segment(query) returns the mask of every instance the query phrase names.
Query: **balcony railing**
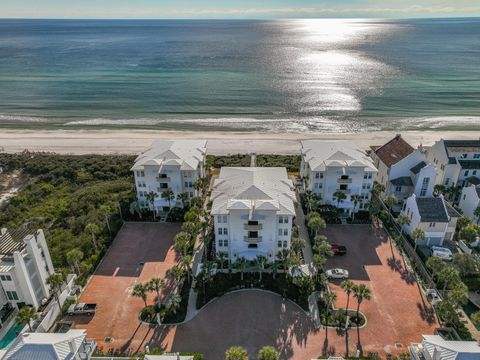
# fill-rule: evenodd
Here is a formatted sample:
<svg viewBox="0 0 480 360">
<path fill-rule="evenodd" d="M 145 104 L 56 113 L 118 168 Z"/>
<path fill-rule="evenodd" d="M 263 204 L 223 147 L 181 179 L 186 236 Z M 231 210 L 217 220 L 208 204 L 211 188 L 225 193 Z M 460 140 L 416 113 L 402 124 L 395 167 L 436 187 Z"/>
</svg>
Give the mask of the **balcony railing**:
<svg viewBox="0 0 480 360">
<path fill-rule="evenodd" d="M 159 183 L 161 183 L 170 182 L 171 180 L 171 178 L 169 177 L 158 177 L 156 178 Z"/>
<path fill-rule="evenodd" d="M 246 236 L 244 236 L 244 241 L 250 243 L 258 243 L 262 242 L 262 237 L 260 236 L 254 238 Z"/>
<path fill-rule="evenodd" d="M 345 179 L 341 178 L 338 178 L 337 181 L 337 183 L 342 184 L 350 184 L 352 183 L 352 179 L 350 178 Z"/>
<path fill-rule="evenodd" d="M 244 230 L 252 231 L 256 231 L 261 230 L 263 229 L 263 225 L 261 224 L 254 225 L 244 224 Z"/>
</svg>

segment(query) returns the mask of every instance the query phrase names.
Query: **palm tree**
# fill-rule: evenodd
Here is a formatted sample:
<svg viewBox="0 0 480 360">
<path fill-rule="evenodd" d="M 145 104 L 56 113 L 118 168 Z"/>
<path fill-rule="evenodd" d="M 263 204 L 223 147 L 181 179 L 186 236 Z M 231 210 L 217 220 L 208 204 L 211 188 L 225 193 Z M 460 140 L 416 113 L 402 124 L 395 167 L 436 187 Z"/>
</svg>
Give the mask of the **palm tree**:
<svg viewBox="0 0 480 360">
<path fill-rule="evenodd" d="M 355 195 L 351 195 L 351 201 L 352 201 L 354 205 L 352 215 L 352 222 L 355 218 L 355 216 L 357 205 L 360 203 L 361 199 L 361 195 L 357 194 L 353 194 Z"/>
<path fill-rule="evenodd" d="M 84 257 L 84 253 L 80 250 L 76 248 L 73 248 L 73 249 L 68 252 L 67 252 L 66 256 L 67 262 L 73 266 L 77 275 L 81 274 L 80 273 L 80 262 L 83 258 Z"/>
<path fill-rule="evenodd" d="M 437 278 L 439 273 L 445 266 L 445 265 L 444 261 L 440 258 L 436 256 L 430 256 L 426 262 L 427 269 L 428 268 L 431 272 L 433 277 L 438 280 Z"/>
<path fill-rule="evenodd" d="M 372 190 L 371 192 L 374 197 L 379 197 L 381 193 L 382 193 L 385 191 L 385 187 L 384 185 L 379 183 L 375 181 L 373 185 Z"/>
<path fill-rule="evenodd" d="M 355 299 L 356 297 L 357 303 L 356 316 L 357 320 L 357 324 L 359 323 L 359 312 L 360 306 L 364 299 L 365 300 L 370 300 L 371 298 L 371 290 L 364 284 L 359 284 L 354 286 L 353 291 Z M 357 348 L 358 348 L 360 352 L 360 356 L 363 356 L 363 351 L 361 346 L 360 337 L 360 332 L 358 331 L 359 327 L 357 326 L 357 335 L 358 339 Z"/>
<path fill-rule="evenodd" d="M 185 255 L 184 257 L 183 255 L 180 261 L 180 266 L 185 272 L 187 275 L 188 281 L 189 283 L 191 278 L 192 264 L 193 256 L 191 255 Z"/>
<path fill-rule="evenodd" d="M 313 261 L 312 263 L 315 269 L 315 277 L 318 282 L 318 277 L 322 268 L 326 261 L 326 258 L 323 256 L 319 254 L 315 254 L 314 256 L 313 254 Z"/>
<path fill-rule="evenodd" d="M 153 221 L 155 221 L 155 210 L 154 203 L 156 199 L 158 196 L 156 192 L 152 191 L 146 195 L 146 199 L 147 201 L 150 205 L 151 210 L 153 215 Z"/>
<path fill-rule="evenodd" d="M 132 296 L 136 297 L 141 298 L 144 302 L 145 307 L 147 307 L 147 297 L 148 287 L 141 283 L 139 283 L 135 285 L 132 291 Z"/>
<path fill-rule="evenodd" d="M 460 276 L 458 270 L 457 270 L 451 266 L 447 266 L 442 269 L 442 270 L 438 272 L 438 277 L 437 277 L 439 282 L 443 283 L 443 291 L 445 294 L 446 288 L 447 290 L 448 285 L 459 282 L 461 281 Z"/>
<path fill-rule="evenodd" d="M 174 314 L 176 314 L 178 308 L 180 307 L 182 300 L 181 296 L 175 292 L 170 295 L 167 303 L 168 307 L 173 313 Z"/>
<path fill-rule="evenodd" d="M 174 281 L 178 288 L 180 284 L 180 283 L 183 278 L 185 274 L 185 271 L 178 265 L 176 265 L 174 266 L 168 270 L 168 274 L 173 277 Z"/>
<path fill-rule="evenodd" d="M 316 236 L 317 236 L 319 231 L 325 229 L 326 227 L 326 221 L 319 216 L 310 216 L 311 212 L 309 215 L 309 219 L 307 223 L 308 228 L 309 228 L 314 231 L 315 235 Z M 314 212 L 313 214 L 319 214 Z"/>
<path fill-rule="evenodd" d="M 347 301 L 345 310 L 345 314 L 347 317 L 348 313 L 348 310 L 350 297 L 352 293 L 354 290 L 355 284 L 353 281 L 349 280 L 345 280 L 341 282 L 340 286 L 344 291 L 347 295 Z"/>
<path fill-rule="evenodd" d="M 294 238 L 291 242 L 291 248 L 295 253 L 299 254 L 302 252 L 306 245 L 306 241 L 304 239 L 300 238 Z"/>
<path fill-rule="evenodd" d="M 397 201 L 396 197 L 392 196 L 387 196 L 384 201 L 385 205 L 387 205 L 389 212 L 391 212 L 392 208 L 392 206 L 396 204 L 397 202 Z"/>
<path fill-rule="evenodd" d="M 333 193 L 332 198 L 337 201 L 337 208 L 339 207 L 340 203 L 344 201 L 347 197 L 347 196 L 344 191 L 340 190 L 338 190 Z"/>
<path fill-rule="evenodd" d="M 138 213 L 140 220 L 142 217 L 142 210 L 140 205 L 138 201 L 132 201 L 134 202 L 130 203 L 129 210 L 132 216 L 133 215 L 136 213 Z"/>
<path fill-rule="evenodd" d="M 260 360 L 279 360 L 279 354 L 273 347 L 269 346 L 263 346 L 259 351 L 257 359 Z"/>
<path fill-rule="evenodd" d="M 177 200 L 181 201 L 183 209 L 185 209 L 188 203 L 189 197 L 188 193 L 181 193 L 177 195 Z"/>
<path fill-rule="evenodd" d="M 314 249 L 321 255 L 326 257 L 333 256 L 334 254 L 331 248 L 331 245 L 326 241 L 322 241 L 314 246 Z"/>
<path fill-rule="evenodd" d="M 98 249 L 98 245 L 96 239 L 96 234 L 97 236 L 100 232 L 100 228 L 94 223 L 90 223 L 86 225 L 85 230 L 86 232 L 90 233 L 92 237 L 92 241 L 95 248 L 96 249 Z"/>
<path fill-rule="evenodd" d="M 152 291 L 156 292 L 157 297 L 156 297 L 158 304 L 160 301 L 160 291 L 165 288 L 166 285 L 164 279 L 156 277 L 154 277 L 146 284 L 148 291 Z"/>
<path fill-rule="evenodd" d="M 276 276 L 279 269 L 281 265 L 280 261 L 274 260 L 270 265 L 272 271 L 273 277 L 273 279 L 276 279 Z"/>
<path fill-rule="evenodd" d="M 425 240 L 426 238 L 425 232 L 422 229 L 418 228 L 417 228 L 412 231 L 411 236 L 415 241 L 414 251 L 416 252 L 417 248 L 417 242 L 420 240 Z"/>
<path fill-rule="evenodd" d="M 241 275 L 241 281 L 245 280 L 244 279 L 244 272 L 248 264 L 248 260 L 247 259 L 243 257 L 239 257 L 235 262 L 235 267 L 240 269 Z"/>
<path fill-rule="evenodd" d="M 248 355 L 245 349 L 241 347 L 237 346 L 233 346 L 235 347 L 231 347 L 226 351 L 225 356 L 225 360 L 249 360 Z"/>
<path fill-rule="evenodd" d="M 410 225 L 411 221 L 409 217 L 403 214 L 401 214 L 397 217 L 396 221 L 397 223 L 400 227 L 401 234 L 403 235 L 403 227 L 406 225 Z"/>
<path fill-rule="evenodd" d="M 109 232 L 109 234 L 111 234 L 110 219 L 110 215 L 112 211 L 111 207 L 107 205 L 104 204 L 99 207 L 99 212 L 104 218 L 105 223 Z"/>
<path fill-rule="evenodd" d="M 33 307 L 29 306 L 23 306 L 19 311 L 16 317 L 18 323 L 19 323 L 23 325 L 28 324 L 29 330 L 31 332 L 33 332 L 31 325 L 31 322 L 37 320 L 38 316 L 36 311 Z"/>
<path fill-rule="evenodd" d="M 265 269 L 266 263 L 267 265 L 268 259 L 264 256 L 257 256 L 255 260 L 255 263 L 256 265 L 259 269 L 259 280 L 261 283 L 262 279 L 262 274 Z"/>
<path fill-rule="evenodd" d="M 54 273 L 49 276 L 46 281 L 50 288 L 53 292 L 53 294 L 57 302 L 60 312 L 61 314 L 62 312 L 62 307 L 61 305 L 59 296 L 62 291 L 62 287 L 64 283 L 64 278 L 63 274 L 59 273 Z"/>
<path fill-rule="evenodd" d="M 286 270 L 287 270 L 288 266 L 288 262 L 291 254 L 290 250 L 286 249 L 283 249 L 277 253 L 277 259 L 281 264 L 283 269 Z"/>
<path fill-rule="evenodd" d="M 228 253 L 223 251 L 216 253 L 216 256 L 217 260 L 220 264 L 222 270 L 223 269 L 225 264 L 228 260 Z"/>
<path fill-rule="evenodd" d="M 173 191 L 174 190 L 169 189 L 165 189 L 161 194 L 161 198 L 167 201 L 168 201 L 169 207 L 170 209 L 171 207 L 171 201 L 175 199 L 175 195 Z"/>
<path fill-rule="evenodd" d="M 328 322 L 331 312 L 331 308 L 335 303 L 337 299 L 337 297 L 336 293 L 329 291 L 324 294 L 323 298 L 325 305 L 326 309 L 325 318 L 325 344 L 328 344 Z"/>
<path fill-rule="evenodd" d="M 177 234 L 174 239 L 174 244 L 175 250 L 176 250 L 184 256 L 187 255 L 187 252 L 190 247 L 191 243 L 191 235 L 188 233 L 183 231 L 178 233 Z"/>
</svg>

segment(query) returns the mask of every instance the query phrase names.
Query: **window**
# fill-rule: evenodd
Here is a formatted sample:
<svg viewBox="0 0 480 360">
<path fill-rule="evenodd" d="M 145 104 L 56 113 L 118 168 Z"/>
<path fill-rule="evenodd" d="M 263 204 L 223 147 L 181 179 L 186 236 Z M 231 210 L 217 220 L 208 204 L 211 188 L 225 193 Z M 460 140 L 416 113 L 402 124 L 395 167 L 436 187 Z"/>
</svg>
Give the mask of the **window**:
<svg viewBox="0 0 480 360">
<path fill-rule="evenodd" d="M 10 276 L 11 275 L 0 275 L 0 279 L 3 281 L 10 281 L 12 280 Z"/>
<path fill-rule="evenodd" d="M 314 188 L 317 189 L 319 188 L 319 183 L 314 183 Z"/>
<path fill-rule="evenodd" d="M 320 179 L 323 179 L 324 177 L 324 175 L 322 171 L 320 174 Z"/>
<path fill-rule="evenodd" d="M 290 223 L 289 222 L 288 216 L 286 216 L 280 215 L 279 218 L 279 223 L 286 224 Z"/>
<path fill-rule="evenodd" d="M 423 179 L 422 185 L 420 193 L 421 198 L 422 197 L 426 196 L 426 195 L 428 188 L 430 180 L 430 178 L 427 178 L 427 177 Z"/>
<path fill-rule="evenodd" d="M 286 248 L 287 248 L 288 244 L 288 242 L 287 241 L 283 241 L 283 247 Z"/>
<path fill-rule="evenodd" d="M 450 179 L 448 178 L 445 179 L 445 184 L 446 186 L 449 185 Z"/>
<path fill-rule="evenodd" d="M 10 300 L 19 300 L 17 293 L 14 291 L 6 291 L 7 297 Z"/>
<path fill-rule="evenodd" d="M 476 176 L 475 175 L 477 174 L 477 170 L 473 170 L 472 175 Z"/>
<path fill-rule="evenodd" d="M 278 236 L 282 236 L 283 234 L 283 230 L 282 229 L 278 229 Z"/>
<path fill-rule="evenodd" d="M 228 247 L 228 240 L 226 239 L 222 242 L 224 243 L 224 247 Z"/>
<path fill-rule="evenodd" d="M 158 177 L 159 179 L 163 179 L 167 178 L 167 174 L 159 174 Z"/>
<path fill-rule="evenodd" d="M 364 179 L 367 179 L 368 177 L 368 173 L 364 173 Z"/>
<path fill-rule="evenodd" d="M 248 244 L 248 248 L 254 248 L 254 249 L 258 248 L 258 244 Z"/>
<path fill-rule="evenodd" d="M 218 231 L 218 235 L 222 235 L 223 233 L 223 228 L 218 228 L 217 233 Z"/>
<path fill-rule="evenodd" d="M 249 220 L 248 223 L 248 225 L 256 226 L 258 225 L 258 221 L 253 220 Z"/>
<path fill-rule="evenodd" d="M 460 157 L 463 159 L 466 159 L 468 155 L 466 153 L 463 153 L 463 155 L 462 153 Z"/>
<path fill-rule="evenodd" d="M 248 234 L 248 238 L 252 238 L 254 239 L 258 238 L 258 231 L 249 231 Z"/>
<path fill-rule="evenodd" d="M 321 183 L 319 183 L 318 186 L 319 189 L 322 189 L 323 188 L 323 184 Z"/>
<path fill-rule="evenodd" d="M 464 176 L 468 176 L 469 172 L 469 170 L 467 170 L 464 172 Z"/>
<path fill-rule="evenodd" d="M 476 159 L 480 159 L 480 153 L 477 153 L 473 155 L 473 158 Z"/>
<path fill-rule="evenodd" d="M 429 225 L 430 229 L 431 228 L 436 226 L 436 223 L 435 222 L 431 222 Z"/>
<path fill-rule="evenodd" d="M 402 191 L 402 186 L 396 186 L 395 191 L 396 192 L 398 193 Z"/>
<path fill-rule="evenodd" d="M 277 243 L 277 247 L 280 248 L 282 247 L 282 241 L 278 241 Z"/>
<path fill-rule="evenodd" d="M 321 174 L 317 172 L 316 174 L 315 172 L 315 178 L 318 179 L 319 179 L 320 175 Z"/>
<path fill-rule="evenodd" d="M 223 247 L 223 240 L 219 239 L 221 240 L 218 240 L 218 245 L 219 247 Z"/>
<path fill-rule="evenodd" d="M 223 235 L 228 235 L 228 228 L 223 228 Z"/>
<path fill-rule="evenodd" d="M 283 230 L 283 236 L 288 236 L 288 229 L 286 228 L 284 229 Z"/>
<path fill-rule="evenodd" d="M 440 168 L 441 168 L 442 172 L 445 168 L 446 167 L 442 164 Z"/>
</svg>

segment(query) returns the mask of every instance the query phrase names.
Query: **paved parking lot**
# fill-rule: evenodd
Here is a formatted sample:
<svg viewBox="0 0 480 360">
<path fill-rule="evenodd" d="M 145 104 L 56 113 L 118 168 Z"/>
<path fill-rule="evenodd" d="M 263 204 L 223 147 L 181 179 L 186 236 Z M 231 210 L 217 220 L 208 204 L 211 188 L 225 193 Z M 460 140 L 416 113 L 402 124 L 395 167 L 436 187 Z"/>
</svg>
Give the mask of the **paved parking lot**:
<svg viewBox="0 0 480 360">
<path fill-rule="evenodd" d="M 87 336 L 97 340 L 99 347 L 105 350 L 109 348 L 121 349 L 144 350 L 145 343 L 149 341 L 155 331 L 148 326 L 139 324 L 138 315 L 144 305 L 143 300 L 131 296 L 130 291 L 137 282 L 145 282 L 154 277 L 164 278 L 168 269 L 177 264 L 173 243 L 174 236 L 180 229 L 179 224 L 137 223 L 129 223 L 124 226 L 115 239 L 111 247 L 81 296 L 80 302 L 97 302 L 97 311 L 93 317 L 83 316 L 72 316 L 76 328 L 87 329 Z M 149 294 L 148 303 L 153 303 L 155 294 Z M 105 342 L 106 336 L 114 340 Z M 168 292 L 168 286 L 164 291 Z"/>
<path fill-rule="evenodd" d="M 412 342 L 419 342 L 422 334 L 433 334 L 434 329 L 438 325 L 428 302 L 422 295 L 413 276 L 406 270 L 403 261 L 398 252 L 391 244 L 383 230 L 374 228 L 369 225 L 329 225 L 324 233 L 328 238 L 329 242 L 347 246 L 347 255 L 334 257 L 328 260 L 326 268 L 340 267 L 349 270 L 350 279 L 357 283 L 365 283 L 372 291 L 372 300 L 361 303 L 361 310 L 366 316 L 368 320 L 367 326 L 360 331 L 361 341 L 364 346 L 364 351 L 383 352 L 406 351 L 406 347 Z M 344 307 L 346 303 L 346 296 L 337 281 L 332 283 L 332 288 L 338 295 L 337 307 Z M 355 308 L 357 303 L 353 298 L 350 307 Z"/>
</svg>

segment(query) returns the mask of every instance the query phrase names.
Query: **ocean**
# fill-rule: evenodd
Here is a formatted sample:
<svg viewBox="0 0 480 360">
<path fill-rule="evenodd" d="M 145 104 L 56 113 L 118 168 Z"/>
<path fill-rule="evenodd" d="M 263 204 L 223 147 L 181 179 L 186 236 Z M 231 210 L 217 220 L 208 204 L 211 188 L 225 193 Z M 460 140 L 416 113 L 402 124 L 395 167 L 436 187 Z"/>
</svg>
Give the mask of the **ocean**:
<svg viewBox="0 0 480 360">
<path fill-rule="evenodd" d="M 233 20 L 0 20 L 0 126 L 6 128 L 143 128 L 189 130 L 247 130 L 281 132 L 350 132 L 354 131 L 448 129 L 480 130 L 480 17 L 450 19 L 396 20 L 343 20 L 337 19 L 252 21 Z"/>
</svg>

